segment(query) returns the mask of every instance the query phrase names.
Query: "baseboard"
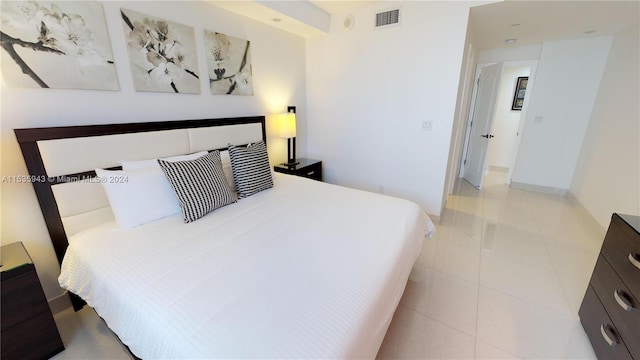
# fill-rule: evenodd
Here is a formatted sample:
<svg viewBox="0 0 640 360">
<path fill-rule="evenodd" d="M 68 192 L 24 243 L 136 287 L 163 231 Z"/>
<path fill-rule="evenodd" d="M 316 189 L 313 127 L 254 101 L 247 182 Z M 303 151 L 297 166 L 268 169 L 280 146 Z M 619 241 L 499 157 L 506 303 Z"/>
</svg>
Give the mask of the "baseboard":
<svg viewBox="0 0 640 360">
<path fill-rule="evenodd" d="M 523 183 L 516 182 L 512 181 L 510 185 L 511 188 L 516 189 L 535 192 L 544 193 L 553 195 L 564 196 L 566 197 L 569 191 L 568 189 L 564 189 L 552 187 L 538 185 Z"/>
<path fill-rule="evenodd" d="M 567 194 L 567 198 L 578 207 L 578 210 L 584 217 L 589 219 L 591 230 L 598 234 L 600 239 L 604 239 L 607 229 L 603 227 L 570 190 L 569 190 Z"/>
<path fill-rule="evenodd" d="M 492 166 L 490 166 L 489 165 L 488 170 L 493 171 L 508 173 L 509 169 L 508 167 Z"/>
<path fill-rule="evenodd" d="M 53 314 L 56 314 L 67 309 L 67 308 L 72 307 L 72 305 L 67 292 L 66 290 L 64 293 L 47 301 L 51 310 Z"/>
</svg>

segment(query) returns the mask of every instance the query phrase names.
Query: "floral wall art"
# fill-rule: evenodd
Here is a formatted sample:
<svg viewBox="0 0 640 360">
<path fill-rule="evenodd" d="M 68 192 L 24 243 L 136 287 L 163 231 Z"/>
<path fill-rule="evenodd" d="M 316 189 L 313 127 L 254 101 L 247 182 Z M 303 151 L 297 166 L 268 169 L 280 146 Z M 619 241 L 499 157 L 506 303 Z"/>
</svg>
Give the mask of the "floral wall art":
<svg viewBox="0 0 640 360">
<path fill-rule="evenodd" d="M 250 47 L 250 41 L 237 38 L 220 33 L 205 30 L 205 42 L 208 65 L 210 89 L 212 94 L 253 95 L 253 90 Z"/>
<path fill-rule="evenodd" d="M 109 90 L 120 90 L 102 6 L 98 2 L 78 1 L 41 2 L 31 1 L 0 1 L 0 17 L 2 26 L 0 30 L 1 57 L 3 78 L 8 86 L 19 87 L 82 89 Z"/>
<path fill-rule="evenodd" d="M 134 86 L 137 91 L 168 92 L 200 94 L 200 87 L 194 29 L 192 27 L 153 17 L 127 9 L 121 9 L 121 14 Z"/>
</svg>

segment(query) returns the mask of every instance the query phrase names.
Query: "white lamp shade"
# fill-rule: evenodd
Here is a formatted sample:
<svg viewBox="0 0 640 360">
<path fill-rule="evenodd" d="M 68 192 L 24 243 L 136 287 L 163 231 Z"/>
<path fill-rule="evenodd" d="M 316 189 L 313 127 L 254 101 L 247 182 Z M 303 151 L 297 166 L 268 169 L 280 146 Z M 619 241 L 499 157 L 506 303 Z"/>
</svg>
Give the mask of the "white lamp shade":
<svg viewBox="0 0 640 360">
<path fill-rule="evenodd" d="M 295 113 L 285 113 L 278 115 L 278 136 L 284 138 L 289 138 L 296 137 L 296 118 Z"/>
</svg>

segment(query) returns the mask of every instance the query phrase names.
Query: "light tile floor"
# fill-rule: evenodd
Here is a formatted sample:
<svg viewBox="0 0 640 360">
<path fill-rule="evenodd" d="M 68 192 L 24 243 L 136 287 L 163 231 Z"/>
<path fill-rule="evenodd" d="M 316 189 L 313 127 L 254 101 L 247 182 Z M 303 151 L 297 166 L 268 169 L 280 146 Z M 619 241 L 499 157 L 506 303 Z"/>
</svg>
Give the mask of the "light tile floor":
<svg viewBox="0 0 640 360">
<path fill-rule="evenodd" d="M 457 183 L 433 240 L 425 240 L 422 252 L 412 272 L 404 294 L 379 353 L 379 359 L 595 359 L 595 355 L 579 321 L 578 311 L 603 239 L 603 229 L 578 205 L 569 198 L 511 189 L 505 183 L 506 173 L 492 172 L 485 177 L 482 192 L 465 182 Z"/>
<path fill-rule="evenodd" d="M 478 191 L 466 182 L 458 182 L 433 239 L 425 240 L 422 252 L 412 272 L 404 294 L 378 355 L 378 359 L 594 359 L 595 355 L 581 326 L 577 313 L 597 257 L 604 234 L 602 229 L 574 203 L 567 198 L 511 189 L 505 183 L 506 173 L 492 172 L 485 177 L 483 191 Z M 77 313 L 69 309 L 55 315 L 66 349 L 53 359 L 130 359 L 116 338 L 90 308 L 86 308 Z"/>
<path fill-rule="evenodd" d="M 57 326 L 66 349 L 52 358 L 56 360 L 77 359 L 123 359 L 130 360 L 131 358 L 128 353 L 113 333 L 91 308 L 86 306 L 81 310 L 75 313 L 71 307 L 54 315 Z"/>
</svg>

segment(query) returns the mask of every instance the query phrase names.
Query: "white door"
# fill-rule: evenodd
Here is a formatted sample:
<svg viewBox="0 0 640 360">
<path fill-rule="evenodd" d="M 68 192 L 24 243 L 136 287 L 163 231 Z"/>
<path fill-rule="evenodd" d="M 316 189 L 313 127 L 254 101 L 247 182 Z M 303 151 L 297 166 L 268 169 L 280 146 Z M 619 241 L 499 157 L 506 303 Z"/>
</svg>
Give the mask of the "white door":
<svg viewBox="0 0 640 360">
<path fill-rule="evenodd" d="M 481 69 L 476 97 L 476 101 L 470 130 L 470 134 L 464 168 L 464 173 L 463 177 L 476 188 L 481 189 L 485 166 L 487 152 L 490 138 L 493 137 L 490 133 L 492 123 L 495 113 L 495 108 L 498 95 L 503 64 L 499 63 Z"/>
</svg>

